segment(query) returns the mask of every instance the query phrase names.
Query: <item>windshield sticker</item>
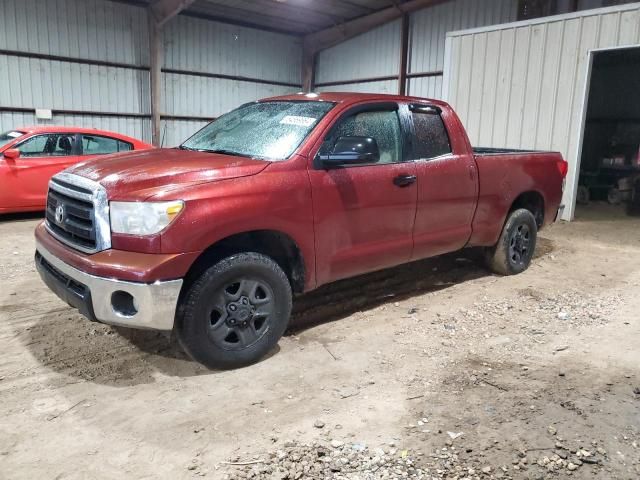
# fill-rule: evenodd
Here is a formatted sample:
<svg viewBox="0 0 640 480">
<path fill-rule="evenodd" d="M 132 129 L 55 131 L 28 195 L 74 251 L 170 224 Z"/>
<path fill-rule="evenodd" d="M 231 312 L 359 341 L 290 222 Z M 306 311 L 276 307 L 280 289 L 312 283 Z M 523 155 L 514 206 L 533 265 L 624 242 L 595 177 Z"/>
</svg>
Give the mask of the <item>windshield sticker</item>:
<svg viewBox="0 0 640 480">
<path fill-rule="evenodd" d="M 310 117 L 298 116 L 286 115 L 280 122 L 280 124 L 294 125 L 298 126 L 309 127 L 315 123 L 317 119 Z"/>
<path fill-rule="evenodd" d="M 7 133 L 7 136 L 13 138 L 17 138 L 23 135 L 23 133 L 22 132 L 12 131 Z"/>
</svg>

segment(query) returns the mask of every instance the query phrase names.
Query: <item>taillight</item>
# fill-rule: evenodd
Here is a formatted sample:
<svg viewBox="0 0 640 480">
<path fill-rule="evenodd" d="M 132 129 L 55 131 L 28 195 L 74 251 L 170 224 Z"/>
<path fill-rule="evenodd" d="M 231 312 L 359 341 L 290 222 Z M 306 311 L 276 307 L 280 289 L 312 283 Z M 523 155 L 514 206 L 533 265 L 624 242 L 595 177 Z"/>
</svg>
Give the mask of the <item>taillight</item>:
<svg viewBox="0 0 640 480">
<path fill-rule="evenodd" d="M 557 163 L 557 167 L 563 179 L 564 178 L 565 178 L 568 172 L 568 164 L 567 162 L 563 160 L 559 160 Z"/>
</svg>

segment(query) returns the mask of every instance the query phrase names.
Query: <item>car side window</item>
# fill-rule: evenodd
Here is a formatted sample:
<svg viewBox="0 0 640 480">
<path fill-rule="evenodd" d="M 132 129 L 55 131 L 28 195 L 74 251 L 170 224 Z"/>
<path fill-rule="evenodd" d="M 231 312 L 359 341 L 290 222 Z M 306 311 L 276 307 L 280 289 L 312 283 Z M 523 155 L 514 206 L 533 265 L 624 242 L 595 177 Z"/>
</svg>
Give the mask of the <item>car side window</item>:
<svg viewBox="0 0 640 480">
<path fill-rule="evenodd" d="M 32 137 L 26 140 L 17 147 L 22 157 L 38 157 L 61 156 L 67 156 L 72 154 L 74 139 L 74 134 L 46 134 Z"/>
<path fill-rule="evenodd" d="M 380 154 L 380 159 L 378 163 L 384 164 L 400 162 L 402 158 L 401 135 L 401 130 L 400 123 L 397 111 L 364 111 L 350 116 L 341 120 L 332 133 L 331 138 L 326 141 L 321 150 L 328 151 L 340 137 L 351 136 L 361 136 L 374 138 L 377 142 Z"/>
<path fill-rule="evenodd" d="M 129 143 L 116 139 L 108 137 L 93 135 L 86 135 L 82 135 L 82 147 L 83 155 L 97 155 L 108 154 L 132 150 L 133 146 Z"/>
<path fill-rule="evenodd" d="M 412 111 L 412 115 L 415 135 L 413 145 L 412 160 L 433 158 L 448 154 L 452 152 L 448 135 L 444 122 L 438 110 L 428 107 L 415 109 Z"/>
</svg>

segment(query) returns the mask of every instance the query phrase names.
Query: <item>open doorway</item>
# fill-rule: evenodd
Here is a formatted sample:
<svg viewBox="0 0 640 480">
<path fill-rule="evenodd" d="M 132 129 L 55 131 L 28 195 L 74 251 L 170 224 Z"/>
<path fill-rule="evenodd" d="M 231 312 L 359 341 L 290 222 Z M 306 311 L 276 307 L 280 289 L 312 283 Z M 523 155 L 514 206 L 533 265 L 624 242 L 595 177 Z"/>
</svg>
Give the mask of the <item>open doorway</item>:
<svg viewBox="0 0 640 480">
<path fill-rule="evenodd" d="M 640 215 L 640 47 L 592 51 L 592 66 L 588 93 L 576 204 L 576 218 L 591 219 L 625 218 L 629 215 Z"/>
</svg>

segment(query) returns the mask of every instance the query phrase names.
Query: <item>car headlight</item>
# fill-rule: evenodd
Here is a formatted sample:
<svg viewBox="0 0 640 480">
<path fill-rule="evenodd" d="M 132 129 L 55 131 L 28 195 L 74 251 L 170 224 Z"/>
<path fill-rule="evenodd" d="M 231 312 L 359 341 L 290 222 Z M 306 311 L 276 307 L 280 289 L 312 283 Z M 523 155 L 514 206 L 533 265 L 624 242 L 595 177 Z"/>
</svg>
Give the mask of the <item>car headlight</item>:
<svg viewBox="0 0 640 480">
<path fill-rule="evenodd" d="M 178 215 L 184 207 L 184 202 L 180 200 L 176 201 L 160 202 L 122 202 L 116 201 L 110 202 L 110 212 L 111 232 L 116 233 L 135 235 L 153 235 L 165 229 Z"/>
</svg>

